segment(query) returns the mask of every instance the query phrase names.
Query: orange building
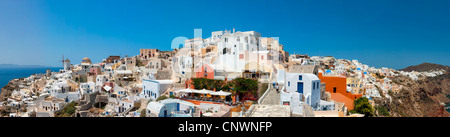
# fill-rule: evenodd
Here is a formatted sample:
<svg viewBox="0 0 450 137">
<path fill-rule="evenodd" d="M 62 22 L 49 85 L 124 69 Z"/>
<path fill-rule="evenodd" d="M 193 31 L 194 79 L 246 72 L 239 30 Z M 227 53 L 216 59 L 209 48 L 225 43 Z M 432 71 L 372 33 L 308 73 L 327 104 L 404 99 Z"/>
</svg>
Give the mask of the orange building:
<svg viewBox="0 0 450 137">
<path fill-rule="evenodd" d="M 325 83 L 325 91 L 326 91 L 331 93 L 331 100 L 338 101 L 336 102 L 341 102 L 345 103 L 346 107 L 350 110 L 352 110 L 354 108 L 353 101 L 358 98 L 363 96 L 360 94 L 352 94 L 351 92 L 347 92 L 347 88 L 346 77 L 340 76 L 323 76 L 322 73 L 319 73 L 319 78 L 321 81 L 321 82 Z"/>
<path fill-rule="evenodd" d="M 193 84 L 193 80 L 191 79 L 189 79 L 189 80 L 185 82 L 185 88 L 188 89 L 188 88 L 191 89 L 195 89 Z"/>
<path fill-rule="evenodd" d="M 195 72 L 196 74 L 196 78 L 201 78 L 214 79 L 214 69 L 208 65 L 206 64 L 202 65 L 199 69 L 198 67 Z"/>
</svg>

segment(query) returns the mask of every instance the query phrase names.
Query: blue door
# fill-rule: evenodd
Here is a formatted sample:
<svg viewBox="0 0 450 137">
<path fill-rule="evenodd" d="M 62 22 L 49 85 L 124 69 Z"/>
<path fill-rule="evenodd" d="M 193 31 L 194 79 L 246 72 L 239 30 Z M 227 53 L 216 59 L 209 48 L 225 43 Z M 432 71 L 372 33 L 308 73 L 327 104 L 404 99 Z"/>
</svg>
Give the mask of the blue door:
<svg viewBox="0 0 450 137">
<path fill-rule="evenodd" d="M 298 82 L 297 85 L 297 89 L 298 93 L 304 94 L 303 93 L 303 82 Z"/>
<path fill-rule="evenodd" d="M 180 111 L 180 104 L 178 102 L 177 105 L 176 111 Z"/>
</svg>

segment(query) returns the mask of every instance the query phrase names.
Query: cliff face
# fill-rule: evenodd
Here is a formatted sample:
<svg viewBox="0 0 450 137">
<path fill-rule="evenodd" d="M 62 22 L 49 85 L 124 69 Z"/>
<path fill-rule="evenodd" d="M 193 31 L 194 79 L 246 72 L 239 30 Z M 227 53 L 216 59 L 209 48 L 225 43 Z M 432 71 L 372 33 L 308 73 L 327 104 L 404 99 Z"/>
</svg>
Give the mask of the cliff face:
<svg viewBox="0 0 450 137">
<path fill-rule="evenodd" d="M 11 96 L 12 93 L 14 89 L 18 88 L 14 86 L 10 83 L 7 83 L 9 84 L 1 88 L 0 98 L 0 102 L 5 101 L 6 101 L 6 98 L 10 96 Z"/>
<path fill-rule="evenodd" d="M 450 114 L 446 112 L 442 103 L 446 103 L 450 102 L 450 99 L 445 96 L 450 95 L 449 88 L 449 81 L 450 75 L 448 71 L 443 75 L 433 77 L 429 77 L 414 81 L 408 78 L 409 77 L 400 76 L 392 78 L 393 82 L 404 86 L 403 90 L 396 95 L 391 94 L 392 98 L 392 103 L 387 98 L 377 99 L 375 100 L 376 104 L 385 106 L 390 112 L 391 116 L 402 117 L 446 117 L 450 116 Z"/>
</svg>

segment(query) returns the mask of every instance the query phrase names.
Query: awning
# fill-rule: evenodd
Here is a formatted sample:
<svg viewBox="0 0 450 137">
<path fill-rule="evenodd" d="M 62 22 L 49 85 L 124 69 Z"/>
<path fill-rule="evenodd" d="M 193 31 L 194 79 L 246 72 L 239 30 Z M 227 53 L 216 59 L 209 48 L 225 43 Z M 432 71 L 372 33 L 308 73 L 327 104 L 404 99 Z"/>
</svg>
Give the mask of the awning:
<svg viewBox="0 0 450 137">
<path fill-rule="evenodd" d="M 226 96 L 228 96 L 232 94 L 229 92 L 225 92 L 221 90 L 222 91 L 210 93 L 212 95 Z"/>
<path fill-rule="evenodd" d="M 193 90 L 189 89 L 182 89 L 177 91 L 179 92 L 192 93 L 193 93 Z"/>
<path fill-rule="evenodd" d="M 107 85 L 103 87 L 107 92 L 111 90 L 113 88 Z"/>
<path fill-rule="evenodd" d="M 204 89 L 202 90 L 195 90 L 193 91 L 194 93 L 205 94 L 213 93 L 213 91 L 208 90 Z"/>
</svg>

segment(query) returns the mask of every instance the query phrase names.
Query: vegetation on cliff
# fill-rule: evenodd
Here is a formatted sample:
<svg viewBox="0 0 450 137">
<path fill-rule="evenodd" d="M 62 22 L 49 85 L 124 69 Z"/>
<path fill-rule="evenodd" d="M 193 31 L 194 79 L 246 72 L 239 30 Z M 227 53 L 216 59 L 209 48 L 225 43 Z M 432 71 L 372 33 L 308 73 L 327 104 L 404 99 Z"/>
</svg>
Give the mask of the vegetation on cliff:
<svg viewBox="0 0 450 137">
<path fill-rule="evenodd" d="M 352 113 L 357 113 L 364 114 L 366 118 L 367 117 L 371 117 L 375 115 L 373 113 L 374 111 L 374 110 L 369 102 L 369 100 L 365 97 L 361 97 L 355 100 L 354 101 L 354 109 L 349 112 Z"/>
<path fill-rule="evenodd" d="M 74 114 L 76 110 L 75 105 L 76 107 L 78 103 L 77 103 L 73 101 L 71 103 L 67 105 L 60 111 L 55 112 L 55 117 L 70 117 Z"/>
</svg>

